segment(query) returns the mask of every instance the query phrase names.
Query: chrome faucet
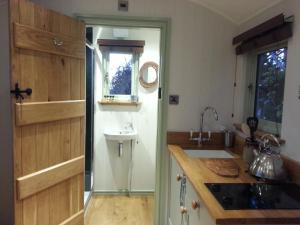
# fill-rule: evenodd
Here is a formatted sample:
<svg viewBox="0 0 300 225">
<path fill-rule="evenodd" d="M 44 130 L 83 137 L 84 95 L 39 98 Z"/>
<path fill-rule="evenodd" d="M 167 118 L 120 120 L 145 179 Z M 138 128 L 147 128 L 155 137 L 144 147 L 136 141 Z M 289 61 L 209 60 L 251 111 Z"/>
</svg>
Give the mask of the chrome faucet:
<svg viewBox="0 0 300 225">
<path fill-rule="evenodd" d="M 209 111 L 213 112 L 214 116 L 216 121 L 218 121 L 219 117 L 217 112 L 216 109 L 210 106 L 207 106 L 201 113 L 200 128 L 199 132 L 199 136 L 197 138 L 193 138 L 193 132 L 191 129 L 190 134 L 190 140 L 194 141 L 198 141 L 198 146 L 202 146 L 203 142 L 207 142 L 211 141 L 211 131 L 208 131 L 208 137 L 203 137 L 203 130 L 204 120 L 204 116 L 207 111 Z"/>
<path fill-rule="evenodd" d="M 127 122 L 124 128 L 126 129 L 124 130 L 134 130 L 133 123 L 132 122 L 128 122 L 128 124 Z"/>
</svg>

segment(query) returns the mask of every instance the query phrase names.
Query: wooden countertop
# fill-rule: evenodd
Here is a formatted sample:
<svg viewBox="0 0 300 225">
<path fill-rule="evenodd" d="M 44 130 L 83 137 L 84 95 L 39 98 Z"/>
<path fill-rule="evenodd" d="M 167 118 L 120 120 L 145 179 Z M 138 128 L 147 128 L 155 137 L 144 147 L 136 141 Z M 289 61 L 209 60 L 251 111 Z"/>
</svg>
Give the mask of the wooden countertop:
<svg viewBox="0 0 300 225">
<path fill-rule="evenodd" d="M 186 155 L 181 147 L 176 145 L 167 145 L 170 152 L 175 158 L 182 169 L 193 186 L 198 195 L 207 207 L 210 214 L 217 224 L 300 224 L 300 210 L 224 210 L 207 188 L 204 183 L 257 183 L 257 180 L 245 172 L 246 166 L 242 159 L 238 157 L 234 159 L 241 169 L 239 177 L 235 178 L 229 178 L 218 176 L 208 169 L 200 158 L 191 158 Z"/>
</svg>

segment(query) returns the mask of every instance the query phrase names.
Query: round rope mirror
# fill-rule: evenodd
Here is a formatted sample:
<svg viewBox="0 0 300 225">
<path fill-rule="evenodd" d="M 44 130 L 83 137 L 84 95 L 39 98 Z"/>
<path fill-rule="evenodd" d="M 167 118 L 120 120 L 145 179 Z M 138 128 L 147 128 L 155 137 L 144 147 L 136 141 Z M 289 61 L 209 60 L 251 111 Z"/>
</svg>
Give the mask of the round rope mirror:
<svg viewBox="0 0 300 225">
<path fill-rule="evenodd" d="M 148 62 L 144 63 L 140 70 L 139 75 L 139 80 L 141 85 L 145 88 L 151 88 L 157 85 L 158 81 L 158 64 L 154 62 Z"/>
</svg>

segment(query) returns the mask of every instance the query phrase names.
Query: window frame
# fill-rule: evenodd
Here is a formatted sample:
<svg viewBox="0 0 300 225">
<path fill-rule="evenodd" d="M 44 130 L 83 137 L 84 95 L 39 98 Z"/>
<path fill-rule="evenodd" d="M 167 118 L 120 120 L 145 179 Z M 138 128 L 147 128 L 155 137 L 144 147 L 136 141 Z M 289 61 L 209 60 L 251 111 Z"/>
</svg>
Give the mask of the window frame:
<svg viewBox="0 0 300 225">
<path fill-rule="evenodd" d="M 140 53 L 132 51 L 123 51 L 119 50 L 119 51 L 112 50 L 102 51 L 102 76 L 103 74 L 102 80 L 103 84 L 102 91 L 102 99 L 104 100 L 108 100 L 110 99 L 105 96 L 114 96 L 113 99 L 114 102 L 117 102 L 132 101 L 132 96 L 138 96 L 138 83 L 139 63 Z M 111 53 L 122 54 L 132 54 L 132 61 L 133 59 L 132 68 L 131 89 L 131 94 L 129 95 L 113 95 L 109 93 L 110 87 L 109 78 L 108 80 L 109 66 L 109 57 Z"/>
<path fill-rule="evenodd" d="M 256 116 L 255 108 L 257 80 L 258 72 L 258 56 L 263 53 L 270 51 L 273 51 L 280 48 L 287 48 L 288 53 L 288 44 L 285 40 L 284 42 L 282 42 L 267 46 L 256 50 L 249 53 L 246 58 L 247 62 L 246 73 L 246 84 L 245 88 L 244 121 L 246 121 L 247 117 L 252 116 Z M 260 130 L 280 136 L 281 134 L 282 123 L 278 123 L 271 121 L 259 119 L 259 123 L 258 128 Z M 285 80 L 286 78 L 286 71 L 285 73 Z M 283 105 L 284 108 L 284 102 Z"/>
</svg>

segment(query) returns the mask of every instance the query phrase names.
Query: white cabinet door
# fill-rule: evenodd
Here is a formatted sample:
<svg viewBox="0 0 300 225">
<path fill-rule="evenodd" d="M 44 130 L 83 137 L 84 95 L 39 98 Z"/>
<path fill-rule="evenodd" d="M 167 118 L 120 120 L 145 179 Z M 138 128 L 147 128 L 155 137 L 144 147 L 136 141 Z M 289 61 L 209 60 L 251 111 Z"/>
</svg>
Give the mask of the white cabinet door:
<svg viewBox="0 0 300 225">
<path fill-rule="evenodd" d="M 192 185 L 187 178 L 187 188 L 186 205 L 188 212 L 189 218 L 189 222 L 187 225 L 215 225 L 214 221 L 211 217 L 206 207 L 195 191 Z M 197 207 L 195 210 L 192 206 L 193 202 L 197 203 Z"/>
<path fill-rule="evenodd" d="M 171 157 L 171 175 L 170 184 L 169 203 L 169 225 L 181 225 L 181 219 L 182 217 L 180 209 L 180 202 L 181 184 L 181 180 L 177 182 L 177 175 L 183 176 L 183 172 L 174 158 L 175 157 Z"/>
</svg>

